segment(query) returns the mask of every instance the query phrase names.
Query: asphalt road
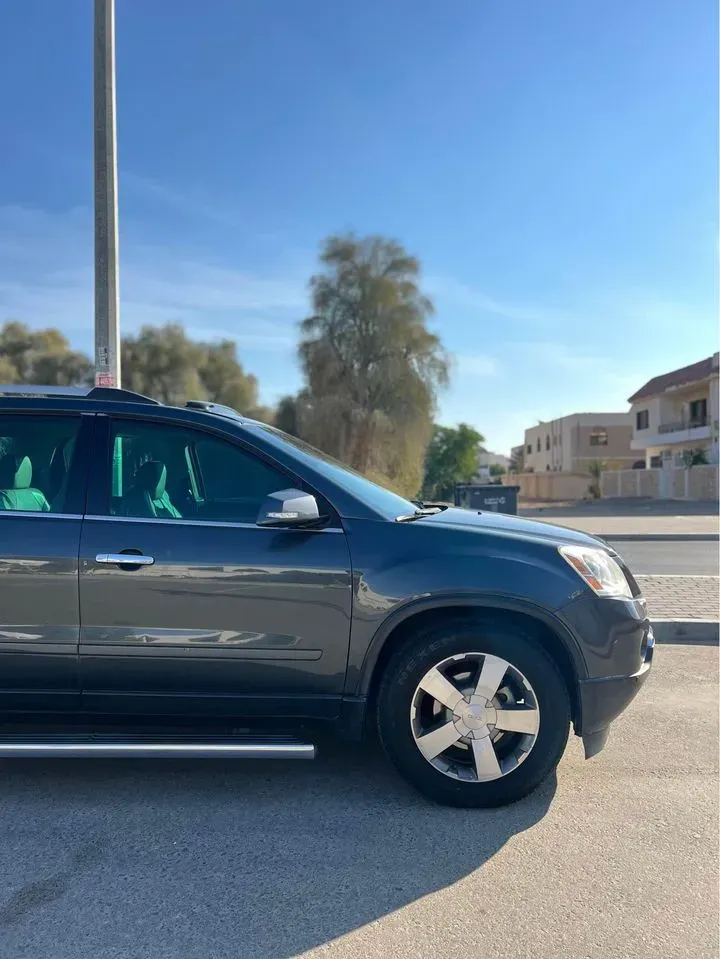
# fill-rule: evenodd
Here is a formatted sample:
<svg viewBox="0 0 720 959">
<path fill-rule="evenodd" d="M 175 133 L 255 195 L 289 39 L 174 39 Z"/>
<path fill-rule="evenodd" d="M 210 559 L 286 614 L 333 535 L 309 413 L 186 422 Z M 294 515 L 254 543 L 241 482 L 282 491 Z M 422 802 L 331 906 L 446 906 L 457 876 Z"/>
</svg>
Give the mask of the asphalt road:
<svg viewBox="0 0 720 959">
<path fill-rule="evenodd" d="M 590 762 L 583 761 L 579 742 L 572 739 L 556 780 L 527 800 L 501 811 L 459 811 L 429 805 L 404 786 L 374 753 L 331 751 L 315 763 L 244 764 L 47 761 L 6 761 L 0 764 L 0 951 L 2 959 L 276 959 L 299 955 L 348 959 L 385 956 L 454 959 L 469 953 L 486 956 L 672 959 L 716 959 L 718 947 L 717 850 L 717 663 L 717 648 L 660 647 L 650 682 L 615 728 L 605 752 Z"/>
<path fill-rule="evenodd" d="M 623 541 L 614 543 L 608 540 L 622 557 L 633 572 L 638 574 L 719 575 L 719 546 L 717 542 L 701 541 L 696 542 L 682 541 L 677 542 L 661 540 Z"/>
</svg>

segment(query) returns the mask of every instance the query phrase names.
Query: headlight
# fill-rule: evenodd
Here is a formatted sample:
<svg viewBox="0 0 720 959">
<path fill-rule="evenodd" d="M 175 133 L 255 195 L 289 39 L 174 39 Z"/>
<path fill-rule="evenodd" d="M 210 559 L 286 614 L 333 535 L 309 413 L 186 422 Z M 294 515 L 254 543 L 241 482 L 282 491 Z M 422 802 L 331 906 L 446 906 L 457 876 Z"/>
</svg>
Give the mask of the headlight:
<svg viewBox="0 0 720 959">
<path fill-rule="evenodd" d="M 621 567 L 609 554 L 602 550 L 588 547 L 572 546 L 564 546 L 559 548 L 559 552 L 598 596 L 632 599 L 632 594 L 631 588 Z"/>
</svg>

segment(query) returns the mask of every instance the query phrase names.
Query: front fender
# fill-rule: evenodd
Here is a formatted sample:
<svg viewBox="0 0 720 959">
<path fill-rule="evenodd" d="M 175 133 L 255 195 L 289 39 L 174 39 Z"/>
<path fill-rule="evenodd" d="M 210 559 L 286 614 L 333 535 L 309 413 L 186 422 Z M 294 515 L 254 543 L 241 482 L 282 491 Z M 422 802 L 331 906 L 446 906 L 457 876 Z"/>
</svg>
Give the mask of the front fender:
<svg viewBox="0 0 720 959">
<path fill-rule="evenodd" d="M 530 617 L 548 628 L 559 638 L 570 657 L 578 680 L 587 676 L 586 666 L 579 642 L 562 621 L 549 610 L 537 604 L 509 595 L 495 595 L 484 593 L 459 591 L 440 595 L 433 595 L 411 600 L 394 609 L 379 626 L 370 640 L 364 657 L 353 677 L 349 675 L 346 695 L 367 696 L 371 685 L 373 673 L 385 645 L 394 631 L 404 622 L 416 615 L 446 608 L 484 609 L 518 613 Z"/>
</svg>

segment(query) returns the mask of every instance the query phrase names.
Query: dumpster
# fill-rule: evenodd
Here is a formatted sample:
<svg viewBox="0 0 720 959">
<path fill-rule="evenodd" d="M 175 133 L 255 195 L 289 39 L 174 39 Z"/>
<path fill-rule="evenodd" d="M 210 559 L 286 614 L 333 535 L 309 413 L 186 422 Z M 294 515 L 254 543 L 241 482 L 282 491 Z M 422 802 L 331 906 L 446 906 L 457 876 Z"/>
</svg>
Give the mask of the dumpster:
<svg viewBox="0 0 720 959">
<path fill-rule="evenodd" d="M 462 484 L 455 487 L 455 506 L 474 510 L 498 512 L 517 515 L 517 496 L 520 486 L 508 486 L 497 484 Z"/>
</svg>

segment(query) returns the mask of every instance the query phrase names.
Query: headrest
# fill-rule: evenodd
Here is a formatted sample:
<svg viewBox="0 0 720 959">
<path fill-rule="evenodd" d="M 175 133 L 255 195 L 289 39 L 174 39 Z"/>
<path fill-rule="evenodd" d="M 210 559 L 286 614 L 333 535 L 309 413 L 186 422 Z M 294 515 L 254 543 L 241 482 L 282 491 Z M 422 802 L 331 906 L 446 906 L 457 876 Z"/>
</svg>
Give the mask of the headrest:
<svg viewBox="0 0 720 959">
<path fill-rule="evenodd" d="M 11 454 L 0 457 L 0 489 L 26 489 L 31 486 L 32 476 L 32 465 L 30 460 L 27 456 L 22 457 Z"/>
<path fill-rule="evenodd" d="M 167 471 L 165 466 L 162 462 L 152 460 L 147 462 L 138 470 L 135 480 L 135 486 L 143 491 L 148 493 L 151 499 L 156 500 L 161 498 L 165 491 L 166 485 Z"/>
</svg>

